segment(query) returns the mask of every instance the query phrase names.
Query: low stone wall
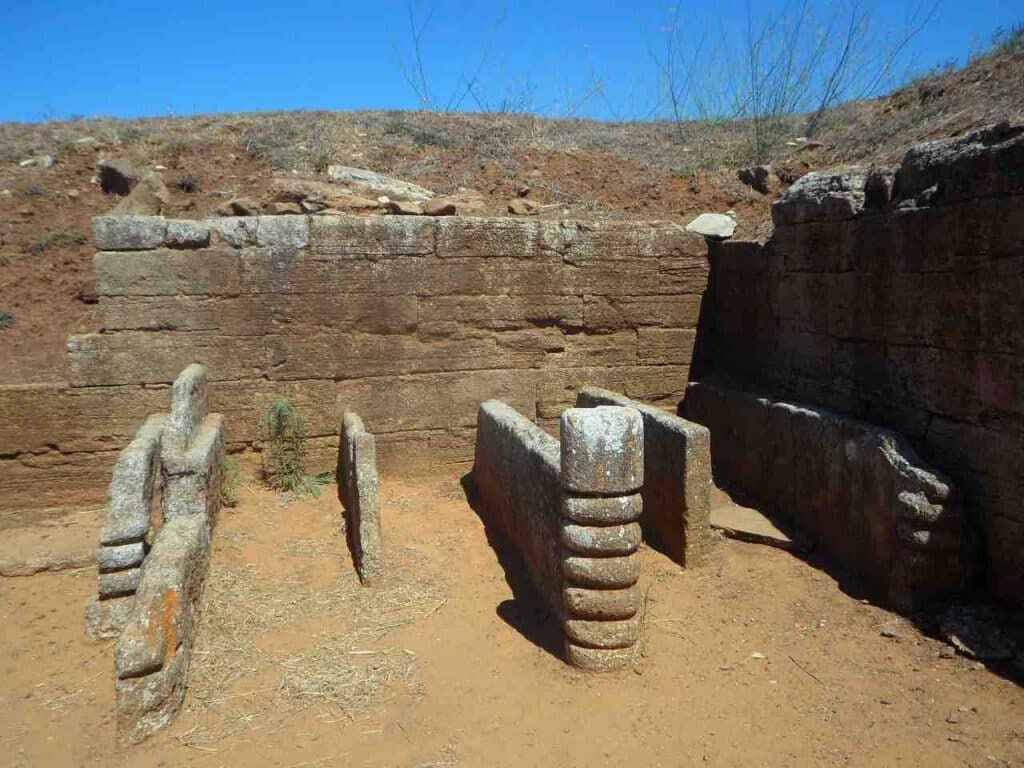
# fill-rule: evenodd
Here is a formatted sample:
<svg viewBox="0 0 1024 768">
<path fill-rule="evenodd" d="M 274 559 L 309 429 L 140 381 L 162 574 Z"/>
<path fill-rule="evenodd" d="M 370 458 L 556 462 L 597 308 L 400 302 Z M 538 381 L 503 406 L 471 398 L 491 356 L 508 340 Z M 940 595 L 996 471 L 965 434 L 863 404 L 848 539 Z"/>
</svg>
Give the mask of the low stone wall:
<svg viewBox="0 0 1024 768">
<path fill-rule="evenodd" d="M 640 563 L 635 553 L 641 539 L 639 520 L 643 503 L 636 492 L 643 478 L 643 422 L 636 410 L 616 408 L 570 409 L 561 416 L 561 443 L 503 403 L 489 400 L 479 408 L 473 480 L 485 515 L 495 522 L 516 547 L 532 581 L 551 613 L 564 625 L 567 661 L 578 668 L 599 671 L 623 668 L 635 662 L 640 628 L 638 583 Z"/>
<path fill-rule="evenodd" d="M 376 442 L 374 436 L 366 431 L 362 421 L 357 414 L 348 411 L 343 414 L 341 432 L 337 478 L 339 498 L 344 508 L 346 535 L 348 545 L 361 581 L 365 585 L 374 585 L 383 575 L 383 543 L 376 463 Z"/>
<path fill-rule="evenodd" d="M 0 509 L 101 501 L 116 456 L 148 413 L 164 409 L 169 383 L 186 365 L 198 361 L 210 367 L 210 406 L 230 420 L 232 450 L 259 446 L 259 417 L 277 398 L 287 397 L 308 420 L 310 473 L 335 469 L 339 403 L 359 413 L 377 439 L 378 469 L 409 475 L 472 461 L 476 408 L 484 399 L 502 399 L 536 420 L 556 420 L 582 385 L 604 386 L 648 402 L 673 405 L 683 395 L 708 269 L 704 239 L 668 223 L 542 221 L 532 218 L 320 216 L 228 217 L 198 221 L 143 217 L 99 217 L 94 224 L 96 296 L 102 332 L 69 339 L 70 386 L 0 387 Z"/>
<path fill-rule="evenodd" d="M 816 539 L 819 548 L 843 567 L 857 574 L 876 595 L 898 609 L 911 610 L 954 595 L 962 581 L 960 504 L 947 478 L 924 463 L 905 439 L 897 433 L 820 409 L 778 401 L 747 392 L 723 388 L 706 383 L 691 383 L 680 409 L 687 417 L 710 428 L 715 482 L 746 500 L 792 522 Z"/>
<path fill-rule="evenodd" d="M 644 480 L 641 492 L 643 500 L 643 514 L 640 520 L 646 540 L 659 546 L 675 561 L 686 568 L 703 564 L 712 540 L 710 528 L 711 464 L 710 432 L 705 427 L 610 391 L 598 388 L 585 388 L 578 393 L 576 407 L 615 406 L 635 408 L 644 420 Z"/>
</svg>

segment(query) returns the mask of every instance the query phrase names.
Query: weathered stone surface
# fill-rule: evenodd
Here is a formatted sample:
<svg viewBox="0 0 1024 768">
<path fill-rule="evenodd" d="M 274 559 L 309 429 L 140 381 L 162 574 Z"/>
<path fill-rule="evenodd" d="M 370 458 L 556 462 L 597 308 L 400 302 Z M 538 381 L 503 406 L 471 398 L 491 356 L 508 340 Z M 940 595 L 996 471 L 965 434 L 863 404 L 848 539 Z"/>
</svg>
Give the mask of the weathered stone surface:
<svg viewBox="0 0 1024 768">
<path fill-rule="evenodd" d="M 100 599 L 120 597 L 136 593 L 141 577 L 141 568 L 129 568 L 122 570 L 99 574 L 98 581 L 98 592 Z"/>
<path fill-rule="evenodd" d="M 561 617 L 563 611 L 562 588 L 561 547 L 559 541 L 560 517 L 559 446 L 556 440 L 505 404 L 497 401 L 486 401 L 478 409 L 473 480 L 480 499 L 481 514 L 507 535 L 522 557 L 532 581 L 554 616 Z"/>
<path fill-rule="evenodd" d="M 897 173 L 895 197 L 898 203 L 908 201 L 925 205 L 938 202 L 962 200 L 973 197 L 1015 194 L 1024 193 L 1024 184 L 1013 170 L 1024 158 L 1024 121 L 998 123 L 953 139 L 922 143 L 910 149 L 904 156 Z"/>
<path fill-rule="evenodd" d="M 120 635 L 115 650 L 116 690 L 118 735 L 121 742 L 136 743 L 171 722 L 178 712 L 185 691 L 194 635 L 198 620 L 198 604 L 208 559 L 210 529 L 208 519 L 198 516 L 188 516 L 166 521 L 158 533 L 146 562 L 131 614 Z"/>
<path fill-rule="evenodd" d="M 210 241 L 210 227 L 205 222 L 192 220 L 168 220 L 165 243 L 170 248 L 204 248 L 208 246 Z"/>
<path fill-rule="evenodd" d="M 626 648 L 635 644 L 639 638 L 642 617 L 638 614 L 628 619 L 611 621 L 597 621 L 582 619 L 569 619 L 565 622 L 566 634 L 569 641 L 573 645 L 591 648 L 614 649 Z"/>
<path fill-rule="evenodd" d="M 140 566 L 145 556 L 144 543 L 141 541 L 126 544 L 110 546 L 101 546 L 98 550 L 96 556 L 97 565 L 101 573 Z"/>
<path fill-rule="evenodd" d="M 602 589 L 625 589 L 637 583 L 640 573 L 640 560 L 635 554 L 627 556 L 594 558 L 590 557 L 568 556 L 563 559 L 563 571 L 567 580 L 578 586 Z"/>
<path fill-rule="evenodd" d="M 595 672 L 607 672 L 632 668 L 638 663 L 640 655 L 640 644 L 621 649 L 598 649 L 581 647 L 567 642 L 567 655 L 569 663 L 578 669 Z"/>
<path fill-rule="evenodd" d="M 567 586 L 564 591 L 566 614 L 578 618 L 605 621 L 627 619 L 635 615 L 639 609 L 641 594 L 637 586 L 624 589 L 591 589 Z"/>
<path fill-rule="evenodd" d="M 690 383 L 683 410 L 708 426 L 715 438 L 724 437 L 713 456 L 717 481 L 757 501 L 764 509 L 792 520 L 817 540 L 817 547 L 846 567 L 855 570 L 876 593 L 900 610 L 912 610 L 953 594 L 960 587 L 960 506 L 947 478 L 925 464 L 905 439 L 891 431 L 819 409 L 768 400 L 746 392 L 722 389 L 706 382 Z M 725 459 L 725 454 L 749 457 L 738 462 Z M 756 472 L 753 463 L 763 466 Z"/>
<path fill-rule="evenodd" d="M 813 172 L 804 176 L 786 190 L 772 206 L 772 218 L 776 225 L 798 224 L 811 221 L 833 221 L 853 218 L 863 210 L 867 175 L 862 169 L 842 173 L 826 172 Z"/>
<path fill-rule="evenodd" d="M 709 238 L 718 240 L 730 238 L 735 231 L 736 223 L 731 217 L 722 214 L 708 213 L 703 213 L 686 225 L 687 231 Z"/>
<path fill-rule="evenodd" d="M 212 520 L 219 508 L 220 490 L 224 457 L 223 418 L 220 414 L 210 414 L 201 423 L 187 451 L 180 454 L 166 448 L 162 454 L 162 476 L 163 480 L 162 511 L 165 519 L 172 519 L 182 516 L 196 516 Z"/>
<path fill-rule="evenodd" d="M 711 446 L 710 433 L 706 427 L 604 389 L 589 387 L 579 391 L 576 402 L 577 407 L 608 405 L 634 408 L 642 415 L 644 426 L 643 434 L 644 444 L 643 516 L 641 521 L 647 533 L 657 539 L 672 559 L 684 566 L 698 565 L 704 561 L 712 541 L 710 536 Z"/>
<path fill-rule="evenodd" d="M 348 544 L 363 585 L 374 585 L 383 577 L 384 557 L 376 459 L 376 442 L 374 436 L 367 432 L 361 419 L 354 412 L 345 411 L 342 420 L 338 486 L 340 499 L 344 506 Z"/>
<path fill-rule="evenodd" d="M 348 216 L 321 217 L 311 218 L 309 232 L 310 250 L 315 257 L 372 256 L 387 257 L 392 263 L 396 257 L 430 255 L 434 253 L 437 222 L 431 219 Z"/>
<path fill-rule="evenodd" d="M 627 524 L 640 519 L 643 508 L 641 494 L 623 495 L 625 496 L 593 497 L 565 496 L 562 500 L 562 512 L 565 517 L 574 522 L 587 526 L 613 526 Z"/>
<path fill-rule="evenodd" d="M 167 220 L 159 216 L 137 216 L 133 215 L 119 216 L 103 216 L 92 218 L 93 244 L 100 250 L 117 251 L 154 249 L 163 245 L 167 229 Z"/>
<path fill-rule="evenodd" d="M 105 640 L 117 638 L 129 618 L 134 600 L 134 594 L 127 596 L 102 599 L 95 595 L 89 598 L 86 604 L 84 618 L 84 626 L 86 637 L 91 640 Z"/>
<path fill-rule="evenodd" d="M 152 508 L 153 486 L 157 470 L 158 453 L 164 428 L 165 417 L 161 414 L 149 416 L 131 442 L 118 457 L 108 491 L 109 508 L 107 517 L 100 534 L 100 545 L 111 546 L 141 541 L 149 529 Z"/>
<path fill-rule="evenodd" d="M 205 220 L 211 231 L 217 235 L 217 240 L 235 248 L 240 248 L 256 243 L 257 220 L 255 217 L 241 216 L 234 216 Z"/>
<path fill-rule="evenodd" d="M 148 252 L 100 252 L 94 257 L 95 287 L 98 296 L 168 296 L 191 295 L 222 296 L 237 295 L 241 289 L 240 259 L 234 251 L 223 247 L 209 250 L 156 250 Z"/>
<path fill-rule="evenodd" d="M 433 192 L 417 185 L 365 169 L 336 165 L 330 165 L 328 169 L 328 177 L 332 183 L 349 187 L 362 194 L 372 197 L 383 195 L 395 200 L 404 200 L 412 202 L 423 203 L 435 196 Z"/>
<path fill-rule="evenodd" d="M 172 385 L 170 413 L 165 421 L 163 439 L 164 450 L 174 454 L 182 454 L 188 450 L 199 427 L 209 413 L 208 394 L 208 377 L 206 368 L 198 364 L 192 364 L 183 370 Z"/>
<path fill-rule="evenodd" d="M 256 239 L 257 245 L 285 252 L 293 251 L 306 247 L 309 243 L 309 218 L 304 215 L 274 215 L 272 216 L 262 216 L 257 219 Z"/>
<path fill-rule="evenodd" d="M 578 554 L 590 556 L 625 555 L 635 552 L 641 542 L 641 529 L 639 523 L 630 523 L 625 525 L 599 526 L 585 526 L 573 524 L 565 524 L 562 528 L 562 543 L 567 549 Z"/>
<path fill-rule="evenodd" d="M 570 409 L 561 415 L 561 465 L 562 481 L 565 487 L 575 492 L 587 494 L 627 494 L 639 488 L 643 481 L 643 420 L 635 409 L 612 407 L 598 407 L 583 409 Z"/>
</svg>

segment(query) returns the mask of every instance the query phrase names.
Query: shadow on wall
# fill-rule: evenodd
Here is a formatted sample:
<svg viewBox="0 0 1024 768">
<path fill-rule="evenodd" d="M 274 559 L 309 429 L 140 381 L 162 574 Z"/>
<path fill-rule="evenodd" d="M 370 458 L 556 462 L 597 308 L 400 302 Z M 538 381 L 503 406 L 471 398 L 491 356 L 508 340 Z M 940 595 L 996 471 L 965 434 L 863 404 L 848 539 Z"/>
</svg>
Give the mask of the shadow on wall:
<svg viewBox="0 0 1024 768">
<path fill-rule="evenodd" d="M 521 634 L 524 638 L 561 661 L 564 660 L 564 637 L 560 620 L 549 611 L 542 596 L 534 586 L 522 557 L 514 543 L 484 511 L 474 484 L 472 471 L 460 479 L 467 503 L 483 524 L 488 544 L 496 555 L 504 573 L 506 582 L 513 593 L 513 598 L 497 605 L 497 614 L 504 622 Z"/>
</svg>

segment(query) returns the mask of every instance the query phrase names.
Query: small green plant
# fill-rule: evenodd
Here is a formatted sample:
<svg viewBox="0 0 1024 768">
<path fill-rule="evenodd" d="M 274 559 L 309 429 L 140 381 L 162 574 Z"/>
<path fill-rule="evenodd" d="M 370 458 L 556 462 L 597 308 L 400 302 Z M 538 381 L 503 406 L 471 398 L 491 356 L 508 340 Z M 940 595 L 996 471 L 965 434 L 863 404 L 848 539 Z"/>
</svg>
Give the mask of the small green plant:
<svg viewBox="0 0 1024 768">
<path fill-rule="evenodd" d="M 228 457 L 224 457 L 220 463 L 221 476 L 220 497 L 220 506 L 223 508 L 234 508 L 238 503 L 238 498 L 237 493 L 241 483 L 241 479 L 239 473 L 236 463 Z"/>
<path fill-rule="evenodd" d="M 0 330 L 5 330 L 11 328 L 14 324 L 14 315 L 9 311 L 4 310 L 0 312 Z"/>
<path fill-rule="evenodd" d="M 275 401 L 260 419 L 264 431 L 265 447 L 263 454 L 263 468 L 264 476 L 269 485 L 279 491 L 288 492 L 305 490 L 306 483 L 303 474 L 304 455 L 307 436 L 305 419 L 296 411 L 290 401 L 282 398 Z"/>
</svg>

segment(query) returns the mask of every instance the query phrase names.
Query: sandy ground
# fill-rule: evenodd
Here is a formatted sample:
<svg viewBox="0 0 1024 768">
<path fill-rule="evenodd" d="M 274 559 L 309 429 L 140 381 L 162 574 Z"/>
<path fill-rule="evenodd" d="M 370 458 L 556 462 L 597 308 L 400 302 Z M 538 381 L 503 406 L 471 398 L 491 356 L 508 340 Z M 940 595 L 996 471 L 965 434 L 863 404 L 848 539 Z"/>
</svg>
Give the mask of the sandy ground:
<svg viewBox="0 0 1024 768">
<path fill-rule="evenodd" d="M 96 585 L 89 569 L 0 580 L 0 765 L 9 766 L 442 766 L 587 766 L 621 764 L 652 766 L 1024 766 L 1024 691 L 968 659 L 949 656 L 943 644 L 922 635 L 905 620 L 843 592 L 832 577 L 790 554 L 763 546 L 721 540 L 709 566 L 685 572 L 653 550 L 642 551 L 647 599 L 644 658 L 638 669 L 599 677 L 577 673 L 556 657 L 558 637 L 527 594 L 514 595 L 482 523 L 466 503 L 457 477 L 413 483 L 382 481 L 383 517 L 393 576 L 377 589 L 359 588 L 340 534 L 340 508 L 332 485 L 316 500 L 283 502 L 264 491 L 244 487 L 238 508 L 220 514 L 205 597 L 203 621 L 184 710 L 170 729 L 127 751 L 115 747 L 113 719 L 112 643 L 87 643 L 81 627 L 82 605 Z"/>
</svg>

